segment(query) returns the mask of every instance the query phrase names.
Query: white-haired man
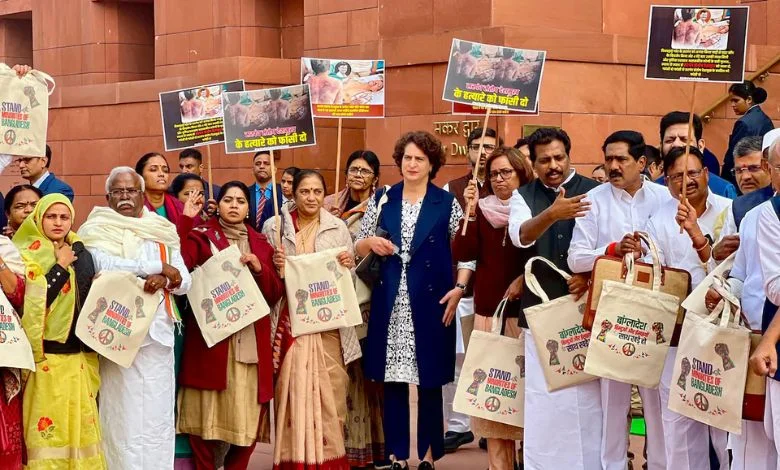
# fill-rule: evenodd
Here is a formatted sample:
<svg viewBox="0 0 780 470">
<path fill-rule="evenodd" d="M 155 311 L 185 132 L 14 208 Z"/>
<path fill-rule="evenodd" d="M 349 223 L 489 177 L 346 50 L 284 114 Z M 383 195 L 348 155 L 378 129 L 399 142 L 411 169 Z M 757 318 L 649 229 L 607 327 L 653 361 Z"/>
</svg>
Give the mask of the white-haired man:
<svg viewBox="0 0 780 470">
<path fill-rule="evenodd" d="M 175 387 L 174 366 L 174 324 L 180 320 L 170 294 L 184 295 L 190 289 L 191 279 L 180 253 L 180 241 L 175 226 L 164 218 L 146 209 L 143 202 L 144 181 L 131 167 L 117 167 L 112 170 L 106 182 L 106 197 L 110 207 L 95 207 L 79 231 L 85 245 L 94 258 L 96 274 L 102 271 L 128 271 L 146 280 L 144 289 L 150 293 L 163 289 L 165 300 L 158 308 L 146 338 L 131 367 L 126 369 L 101 357 L 101 383 L 99 401 L 104 447 L 108 468 L 122 470 L 174 468 L 175 425 L 174 420 Z"/>
</svg>

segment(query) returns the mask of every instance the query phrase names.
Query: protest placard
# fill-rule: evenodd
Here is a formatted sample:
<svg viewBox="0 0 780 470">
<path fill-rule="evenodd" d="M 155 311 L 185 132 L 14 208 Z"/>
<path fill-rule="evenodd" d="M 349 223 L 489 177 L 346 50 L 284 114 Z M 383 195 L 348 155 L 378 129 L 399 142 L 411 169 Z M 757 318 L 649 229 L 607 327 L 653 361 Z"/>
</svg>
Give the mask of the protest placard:
<svg viewBox="0 0 780 470">
<path fill-rule="evenodd" d="M 224 114 L 225 146 L 227 153 L 238 153 L 256 151 L 263 149 L 272 150 L 316 145 L 316 140 L 313 121 L 308 84 L 303 84 L 285 87 L 224 93 L 222 106 Z"/>
<path fill-rule="evenodd" d="M 462 115 L 485 116 L 488 108 L 485 107 L 453 102 L 451 113 L 453 115 Z M 521 111 L 506 109 L 491 109 L 491 116 L 525 116 L 527 117 L 539 115 L 538 106 L 537 104 L 537 109 L 530 111 Z"/>
<path fill-rule="evenodd" d="M 650 10 L 649 30 L 645 74 L 646 79 L 710 81 L 715 82 L 739 82 L 743 80 L 747 36 L 748 6 L 714 7 L 690 6 L 654 6 Z"/>
<path fill-rule="evenodd" d="M 222 142 L 224 138 L 223 125 L 223 113 L 221 103 L 221 96 L 223 92 L 244 91 L 244 80 L 239 80 L 159 93 L 165 150 L 170 151 Z"/>
<path fill-rule="evenodd" d="M 546 53 L 543 51 L 520 49 L 453 39 L 443 93 L 443 100 L 498 109 L 532 112 L 536 110 Z"/>
<path fill-rule="evenodd" d="M 301 83 L 309 83 L 311 95 L 312 109 L 314 117 L 333 118 L 384 118 L 385 108 L 385 73 L 384 60 L 357 60 L 301 58 Z"/>
</svg>

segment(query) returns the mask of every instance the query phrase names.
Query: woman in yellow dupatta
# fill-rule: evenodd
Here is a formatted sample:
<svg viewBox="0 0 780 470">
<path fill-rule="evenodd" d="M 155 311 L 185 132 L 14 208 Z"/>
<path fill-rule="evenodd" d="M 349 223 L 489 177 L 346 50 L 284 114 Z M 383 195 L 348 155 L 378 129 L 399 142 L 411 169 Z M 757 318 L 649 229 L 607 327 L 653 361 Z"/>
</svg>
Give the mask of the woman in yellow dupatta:
<svg viewBox="0 0 780 470">
<path fill-rule="evenodd" d="M 349 470 L 344 443 L 344 418 L 346 414 L 347 378 L 346 365 L 360 357 L 360 348 L 354 328 L 350 328 L 292 337 L 287 303 L 283 298 L 277 311 L 273 350 L 276 379 L 275 392 L 276 426 L 273 470 Z M 354 265 L 350 234 L 342 221 L 322 208 L 326 185 L 321 175 L 313 170 L 302 170 L 293 179 L 294 204 L 284 206 L 281 212 L 281 222 L 277 216 L 266 221 L 263 232 L 275 248 L 274 262 L 279 270 L 283 269 L 286 255 L 307 254 L 331 248 L 344 247 L 346 251 L 339 254 L 338 262 L 351 269 Z"/>
<path fill-rule="evenodd" d="M 22 224 L 13 239 L 25 264 L 25 293 L 22 324 L 30 340 L 36 364 L 36 372 L 27 374 L 23 397 L 23 420 L 28 469 L 65 470 L 89 470 L 106 468 L 101 448 L 101 439 L 96 398 L 99 386 L 98 358 L 74 335 L 78 314 L 91 286 L 94 270 L 92 258 L 75 233 L 71 231 L 74 211 L 70 201 L 62 194 L 50 194 L 41 199 L 33 212 Z"/>
</svg>

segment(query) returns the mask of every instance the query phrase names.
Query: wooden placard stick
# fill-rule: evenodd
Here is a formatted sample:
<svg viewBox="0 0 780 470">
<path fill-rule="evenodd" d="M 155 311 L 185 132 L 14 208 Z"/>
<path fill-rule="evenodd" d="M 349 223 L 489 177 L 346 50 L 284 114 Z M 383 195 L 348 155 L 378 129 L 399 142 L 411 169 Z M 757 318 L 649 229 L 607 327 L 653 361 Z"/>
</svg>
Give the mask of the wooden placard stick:
<svg viewBox="0 0 780 470">
<path fill-rule="evenodd" d="M 486 112 L 482 128 L 482 134 L 480 140 L 477 160 L 474 166 L 472 180 L 477 184 L 477 178 L 481 163 L 481 159 L 486 131 L 491 113 L 491 108 L 486 108 Z M 464 223 L 462 231 L 462 235 L 466 236 L 468 223 L 469 214 L 471 210 L 471 203 L 469 200 L 466 210 Z"/>
<path fill-rule="evenodd" d="M 206 146 L 207 160 L 207 164 L 208 186 L 207 191 L 210 196 L 208 199 L 212 199 L 216 200 L 217 195 L 214 194 L 213 190 L 214 186 L 213 184 L 212 169 L 212 165 L 211 144 Z M 206 206 L 208 206 L 208 201 L 206 201 Z"/>
<path fill-rule="evenodd" d="M 342 131 L 342 118 L 338 118 L 337 143 L 336 161 L 335 176 L 335 189 L 334 194 L 338 194 L 339 192 L 340 171 L 341 159 L 341 153 Z"/>
<path fill-rule="evenodd" d="M 693 124 L 695 109 L 695 99 L 697 82 L 694 80 L 692 91 L 689 110 L 688 128 L 686 144 L 685 143 L 684 164 L 684 168 L 681 191 L 681 201 L 684 205 L 687 200 L 687 191 L 688 175 L 687 177 L 690 149 L 694 142 L 695 136 Z M 684 230 L 682 224 L 680 226 L 680 234 L 682 234 Z"/>
</svg>

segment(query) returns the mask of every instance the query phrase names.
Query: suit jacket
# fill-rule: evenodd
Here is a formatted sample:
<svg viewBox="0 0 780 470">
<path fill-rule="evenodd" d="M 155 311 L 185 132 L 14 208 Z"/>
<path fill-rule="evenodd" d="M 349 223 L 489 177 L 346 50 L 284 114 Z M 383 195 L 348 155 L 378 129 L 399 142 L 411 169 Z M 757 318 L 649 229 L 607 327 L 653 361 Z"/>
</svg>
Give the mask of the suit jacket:
<svg viewBox="0 0 780 470">
<path fill-rule="evenodd" d="M 249 200 L 249 224 L 258 231 L 261 231 L 264 224 L 267 220 L 274 216 L 274 206 L 271 200 L 267 201 L 264 207 L 259 224 L 256 217 L 257 207 L 256 194 L 258 187 L 257 182 L 249 186 L 250 197 Z M 276 196 L 280 212 L 283 202 L 283 197 L 280 184 L 276 184 Z"/>
<path fill-rule="evenodd" d="M 721 175 L 724 179 L 736 184 L 735 177 L 730 172 L 734 167 L 734 158 L 733 153 L 735 145 L 743 138 L 749 136 L 762 136 L 774 128 L 773 122 L 763 111 L 759 106 L 754 106 L 735 122 L 732 133 L 729 138 L 728 148 L 724 157 Z"/>
<path fill-rule="evenodd" d="M 55 193 L 59 193 L 64 195 L 72 202 L 74 199 L 74 192 L 71 186 L 59 179 L 51 172 L 44 180 L 39 187 L 40 191 L 45 195 Z"/>
</svg>

